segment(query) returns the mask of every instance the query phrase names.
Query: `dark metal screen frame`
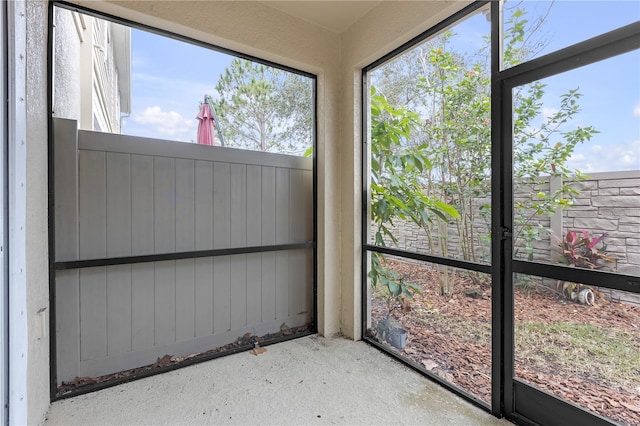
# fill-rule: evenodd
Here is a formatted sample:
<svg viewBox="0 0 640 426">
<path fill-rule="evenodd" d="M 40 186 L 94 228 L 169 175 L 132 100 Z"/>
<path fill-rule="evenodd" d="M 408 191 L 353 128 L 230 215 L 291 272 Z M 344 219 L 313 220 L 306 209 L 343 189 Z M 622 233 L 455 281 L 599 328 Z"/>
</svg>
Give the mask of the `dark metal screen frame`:
<svg viewBox="0 0 640 426">
<path fill-rule="evenodd" d="M 617 273 L 569 267 L 514 259 L 512 254 L 513 244 L 509 237 L 504 245 L 505 269 L 500 281 L 506 303 L 502 315 L 505 343 L 502 353 L 504 382 L 504 415 L 514 419 L 552 424 L 610 424 L 609 420 L 563 399 L 524 383 L 516 378 L 514 360 L 515 353 L 514 340 L 515 321 L 513 313 L 514 290 L 513 273 L 519 273 L 583 283 L 633 293 L 640 293 L 640 277 Z M 495 76 L 501 91 L 500 155 L 503 179 L 500 187 L 501 203 L 504 216 L 500 223 L 500 228 L 509 230 L 513 228 L 512 123 L 512 90 L 516 87 L 617 56 L 640 48 L 640 22 L 636 22 L 500 72 Z M 549 409 L 539 410 L 541 402 Z"/>
<path fill-rule="evenodd" d="M 393 352 L 366 335 L 367 325 L 367 299 L 366 295 L 368 291 L 367 266 L 367 258 L 369 252 L 383 253 L 468 270 L 491 274 L 493 270 L 493 259 L 491 264 L 483 264 L 439 256 L 417 253 L 404 250 L 374 245 L 370 244 L 367 232 L 369 216 L 369 189 L 368 185 L 369 169 L 369 142 L 368 113 L 367 108 L 362 107 L 362 155 L 361 162 L 362 184 L 361 241 L 362 250 L 361 267 L 362 316 L 361 321 L 362 339 L 414 369 L 458 395 L 487 411 L 491 411 L 491 407 L 485 402 L 468 392 L 448 382 L 421 366 L 408 360 Z M 444 20 L 362 69 L 362 106 L 368 105 L 369 90 L 368 73 L 400 54 L 453 25 L 490 2 L 482 0 L 471 4 Z M 496 379 L 492 373 L 492 391 L 496 384 Z"/>
<path fill-rule="evenodd" d="M 49 87 L 47 94 L 48 128 L 48 208 L 50 213 L 48 217 L 50 321 L 49 327 L 50 341 L 50 399 L 53 401 L 83 394 L 141 378 L 188 366 L 197 363 L 251 349 L 254 346 L 242 346 L 225 352 L 196 357 L 183 363 L 168 366 L 90 386 L 62 395 L 57 395 L 56 322 L 55 275 L 56 271 L 91 267 L 141 263 L 170 260 L 188 259 L 299 249 L 312 249 L 312 322 L 310 330 L 293 335 L 270 339 L 260 343 L 268 345 L 317 333 L 318 326 L 317 303 L 317 272 L 318 268 L 317 253 L 318 226 L 317 201 L 318 188 L 317 179 L 318 174 L 317 137 L 317 75 L 310 73 L 189 37 L 143 24 L 113 15 L 97 11 L 61 0 L 53 0 L 49 2 L 48 15 L 47 80 Z M 312 100 L 313 104 L 312 123 L 312 168 L 312 241 L 302 243 L 205 250 L 136 256 L 117 257 L 60 262 L 55 262 L 55 218 L 53 214 L 55 203 L 54 189 L 55 163 L 54 158 L 53 129 L 54 51 L 55 47 L 54 12 L 56 7 L 62 8 L 173 39 L 214 51 L 259 63 L 309 78 L 312 83 Z"/>
<path fill-rule="evenodd" d="M 368 226 L 369 214 L 369 155 L 368 100 L 369 94 L 368 73 L 379 66 L 457 22 L 484 5 L 486 1 L 477 1 L 362 69 L 362 188 L 361 245 L 362 339 L 466 399 L 497 416 L 504 416 L 523 424 L 536 424 L 531 414 L 540 411 L 539 403 L 543 401 L 553 408 L 553 416 L 543 418 L 559 424 L 588 423 L 599 424 L 611 424 L 608 420 L 573 404 L 520 382 L 514 379 L 514 295 L 512 283 L 513 273 L 527 273 L 539 276 L 566 279 L 640 294 L 640 278 L 629 275 L 577 269 L 557 265 L 536 263 L 512 259 L 513 244 L 511 234 L 513 221 L 512 202 L 513 179 L 512 174 L 512 88 L 533 81 L 628 52 L 640 48 L 640 21 L 515 66 L 502 71 L 502 1 L 491 1 L 491 182 L 492 222 L 491 265 L 485 265 L 369 244 Z M 381 253 L 492 274 L 492 350 L 491 405 L 437 376 L 431 372 L 391 351 L 367 335 L 367 296 L 368 291 L 367 264 L 369 251 Z M 516 392 L 525 397 L 516 401 Z"/>
</svg>

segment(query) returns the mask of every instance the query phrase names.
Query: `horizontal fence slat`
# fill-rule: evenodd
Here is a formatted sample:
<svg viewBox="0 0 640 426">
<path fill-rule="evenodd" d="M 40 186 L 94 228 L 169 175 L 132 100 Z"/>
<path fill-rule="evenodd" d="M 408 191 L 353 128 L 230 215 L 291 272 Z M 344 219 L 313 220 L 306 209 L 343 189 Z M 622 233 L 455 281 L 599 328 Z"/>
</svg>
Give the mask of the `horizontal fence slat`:
<svg viewBox="0 0 640 426">
<path fill-rule="evenodd" d="M 312 170 L 313 163 L 311 158 L 280 154 L 216 146 L 207 146 L 198 144 L 148 138 L 83 130 L 78 130 L 78 145 L 80 150 L 114 152 L 162 157 L 212 161 L 230 163 L 278 167 L 307 170 Z"/>
</svg>

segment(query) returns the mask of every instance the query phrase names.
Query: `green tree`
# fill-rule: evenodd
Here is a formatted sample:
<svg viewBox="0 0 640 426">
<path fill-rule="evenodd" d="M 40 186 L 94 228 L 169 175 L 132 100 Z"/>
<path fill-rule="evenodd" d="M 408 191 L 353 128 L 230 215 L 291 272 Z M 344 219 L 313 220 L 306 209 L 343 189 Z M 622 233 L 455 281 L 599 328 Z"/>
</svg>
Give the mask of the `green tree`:
<svg viewBox="0 0 640 426">
<path fill-rule="evenodd" d="M 313 125 L 313 99 L 312 80 L 303 76 L 243 59 L 234 59 L 231 64 L 220 77 L 216 87 L 217 95 L 214 100 L 214 106 L 220 121 L 221 130 L 229 146 L 263 151 L 301 154 L 312 145 Z"/>
<path fill-rule="evenodd" d="M 449 30 L 410 53 L 406 60 L 420 63 L 421 69 L 411 95 L 406 95 L 410 70 L 415 70 L 415 65 L 392 64 L 391 70 L 400 70 L 397 87 L 390 79 L 390 71 L 385 74 L 385 90 L 393 94 L 393 98 L 419 112 L 421 119 L 413 111 L 414 121 L 421 123 L 405 142 L 406 148 L 415 147 L 431 166 L 420 173 L 402 172 L 398 177 L 405 185 L 420 186 L 428 199 L 436 199 L 454 207 L 459 214 L 458 220 L 436 215 L 431 222 L 417 222 L 407 213 L 403 214 L 424 230 L 432 252 L 444 256 L 454 256 L 472 261 L 487 261 L 490 254 L 490 217 L 491 207 L 489 203 L 491 175 L 490 91 L 489 50 L 484 48 L 472 56 L 457 54 L 453 41 L 455 34 Z M 513 93 L 514 115 L 514 184 L 521 190 L 535 196 L 515 200 L 514 242 L 521 255 L 533 257 L 533 242 L 540 239 L 545 232 L 537 218 L 554 212 L 570 203 L 576 191 L 564 183 L 554 191 L 545 188 L 541 181 L 559 177 L 565 182 L 569 179 L 582 179 L 582 173 L 565 166 L 575 146 L 589 139 L 596 131 L 592 126 L 568 128 L 580 109 L 578 102 L 581 95 L 576 87 L 561 96 L 558 110 L 545 117 L 541 115 L 545 86 L 538 82 L 517 89 Z M 504 57 L 508 65 L 518 63 L 534 51 L 529 45 L 531 33 L 541 25 L 538 21 L 529 25 L 522 10 L 516 10 L 505 25 Z M 441 267 L 441 294 L 450 295 L 453 289 L 453 276 L 446 267 Z M 484 283 L 483 275 L 470 273 L 479 285 Z M 372 170 L 377 167 L 372 153 Z M 372 152 L 377 141 L 372 136 Z M 377 192 L 372 183 L 372 193 Z"/>
</svg>

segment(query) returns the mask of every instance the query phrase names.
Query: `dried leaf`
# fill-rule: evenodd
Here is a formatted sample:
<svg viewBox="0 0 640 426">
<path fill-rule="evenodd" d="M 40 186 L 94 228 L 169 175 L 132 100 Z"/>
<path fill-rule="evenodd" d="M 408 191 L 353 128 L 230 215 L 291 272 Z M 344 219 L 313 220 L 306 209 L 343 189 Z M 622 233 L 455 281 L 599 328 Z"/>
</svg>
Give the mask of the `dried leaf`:
<svg viewBox="0 0 640 426">
<path fill-rule="evenodd" d="M 616 408 L 620 407 L 621 405 L 617 402 L 616 401 L 609 398 L 606 398 L 610 405 Z"/>
<path fill-rule="evenodd" d="M 422 364 L 423 364 L 426 370 L 430 371 L 438 367 L 438 364 L 434 361 L 430 359 L 424 359 L 426 360 L 422 360 Z"/>
<path fill-rule="evenodd" d="M 160 367 L 163 367 L 168 365 L 171 364 L 171 355 L 166 354 L 166 355 L 161 358 L 157 358 L 156 365 Z"/>
<path fill-rule="evenodd" d="M 265 348 L 255 348 L 250 351 L 250 353 L 256 356 L 261 354 L 267 351 L 267 349 Z"/>
<path fill-rule="evenodd" d="M 640 406 L 635 405 L 631 404 L 623 403 L 625 402 L 620 402 L 621 405 L 630 410 L 635 412 L 639 412 L 640 414 Z"/>
</svg>

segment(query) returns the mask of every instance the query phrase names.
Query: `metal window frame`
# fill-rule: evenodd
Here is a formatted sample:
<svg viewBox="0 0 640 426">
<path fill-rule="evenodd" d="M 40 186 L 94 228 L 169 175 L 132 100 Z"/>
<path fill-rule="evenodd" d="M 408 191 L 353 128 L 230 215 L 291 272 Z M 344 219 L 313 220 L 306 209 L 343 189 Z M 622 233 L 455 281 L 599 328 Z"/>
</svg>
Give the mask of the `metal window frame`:
<svg viewBox="0 0 640 426">
<path fill-rule="evenodd" d="M 640 294 L 640 277 L 623 274 L 576 269 L 558 265 L 536 263 L 512 259 L 513 243 L 508 236 L 513 225 L 512 198 L 513 187 L 512 166 L 512 105 L 511 88 L 640 48 L 640 22 L 631 24 L 512 67 L 502 70 L 503 1 L 491 1 L 491 178 L 492 223 L 491 264 L 487 265 L 373 245 L 369 243 L 368 227 L 369 213 L 369 142 L 368 109 L 362 108 L 362 155 L 361 160 L 362 188 L 361 245 L 362 339 L 485 410 L 498 417 L 504 416 L 524 424 L 535 424 L 526 414 L 540 409 L 534 405 L 544 397 L 555 409 L 553 413 L 556 422 L 590 422 L 596 424 L 610 424 L 607 419 L 588 412 L 581 407 L 514 380 L 514 295 L 512 283 L 513 272 L 517 272 L 581 282 Z M 492 276 L 492 353 L 491 402 L 490 406 L 476 397 L 393 352 L 366 335 L 368 302 L 366 297 L 368 290 L 367 263 L 369 252 L 377 252 L 481 272 L 489 271 Z M 362 69 L 362 105 L 368 105 L 369 91 L 367 74 L 379 66 L 457 22 L 484 5 L 484 0 L 470 5 Z M 516 410 L 516 391 L 534 402 L 517 402 L 523 412 Z"/>
<path fill-rule="evenodd" d="M 446 265 L 452 267 L 492 274 L 494 261 L 490 264 L 484 264 L 439 256 L 417 253 L 404 250 L 374 245 L 369 243 L 369 237 L 367 233 L 369 216 L 369 192 L 368 181 L 370 173 L 369 168 L 369 148 L 370 130 L 368 124 L 368 113 L 367 108 L 362 108 L 362 151 L 361 164 L 362 186 L 361 235 L 361 245 L 362 249 L 361 268 L 362 315 L 361 319 L 362 339 L 417 371 L 466 400 L 486 411 L 492 411 L 490 405 L 463 389 L 441 378 L 422 366 L 412 362 L 385 347 L 367 335 L 367 294 L 368 290 L 367 265 L 367 259 L 370 252 L 383 253 L 431 263 Z M 483 0 L 469 5 L 370 64 L 362 68 L 362 105 L 368 105 L 369 92 L 368 73 L 406 51 L 446 29 L 454 25 L 490 2 Z M 499 379 L 492 374 L 492 389 Z M 495 320 L 492 315 L 492 327 Z M 492 354 L 493 358 L 498 354 Z"/>
<path fill-rule="evenodd" d="M 515 322 L 513 310 L 514 293 L 513 278 L 514 272 L 587 284 L 634 293 L 640 293 L 640 277 L 618 273 L 577 268 L 567 266 L 526 261 L 513 258 L 513 244 L 510 238 L 504 242 L 504 267 L 500 278 L 503 300 L 502 323 L 504 343 L 502 352 L 504 385 L 504 397 L 501 402 L 503 414 L 509 418 L 525 422 L 540 421 L 556 424 L 611 424 L 609 420 L 568 401 L 534 387 L 516 378 L 514 358 L 515 354 L 514 343 Z M 512 123 L 512 90 L 516 87 L 627 53 L 640 48 L 640 21 L 605 33 L 497 73 L 495 79 L 500 91 L 501 113 L 497 138 L 502 179 L 498 193 L 503 214 L 498 220 L 501 229 L 513 229 L 513 222 Z M 548 413 L 539 411 L 541 401 L 551 409 Z"/>
<path fill-rule="evenodd" d="M 312 83 L 312 100 L 313 104 L 312 123 L 312 145 L 313 149 L 312 162 L 312 241 L 300 243 L 217 249 L 96 259 L 91 259 L 63 262 L 55 262 L 55 216 L 50 213 L 48 218 L 49 242 L 50 348 L 50 399 L 53 401 L 83 394 L 141 378 L 146 377 L 250 349 L 254 346 L 240 347 L 218 354 L 199 356 L 178 365 L 172 365 L 143 373 L 90 386 L 58 396 L 57 389 L 56 314 L 55 276 L 56 271 L 72 269 L 184 259 L 300 249 L 312 249 L 312 303 L 313 315 L 310 331 L 272 339 L 261 343 L 267 345 L 318 333 L 317 291 L 318 287 L 318 199 L 318 175 L 317 134 L 318 110 L 317 75 L 240 52 L 218 46 L 196 39 L 81 6 L 61 0 L 51 0 L 49 4 L 48 14 L 47 79 L 49 89 L 47 93 L 48 129 L 48 204 L 49 212 L 54 212 L 55 200 L 54 188 L 55 164 L 54 158 L 53 129 L 54 55 L 55 48 L 54 13 L 56 8 L 61 8 L 119 24 L 204 48 L 210 50 L 248 60 L 309 78 Z"/>
</svg>

